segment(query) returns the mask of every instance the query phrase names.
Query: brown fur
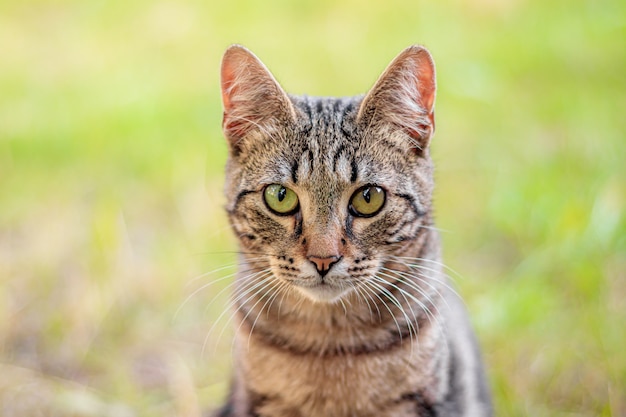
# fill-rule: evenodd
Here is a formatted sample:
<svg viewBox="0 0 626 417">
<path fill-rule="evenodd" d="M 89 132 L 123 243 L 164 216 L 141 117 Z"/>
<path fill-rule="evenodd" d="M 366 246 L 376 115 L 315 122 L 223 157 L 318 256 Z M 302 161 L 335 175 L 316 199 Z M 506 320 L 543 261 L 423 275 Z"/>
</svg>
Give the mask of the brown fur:
<svg viewBox="0 0 626 417">
<path fill-rule="evenodd" d="M 226 186 L 228 216 L 241 244 L 240 267 L 233 298 L 236 311 L 235 375 L 230 399 L 218 416 L 309 417 L 336 417 L 481 416 L 490 414 L 489 397 L 477 351 L 461 302 L 451 289 L 442 270 L 439 239 L 432 220 L 433 170 L 428 148 L 434 129 L 435 71 L 431 55 L 422 47 L 409 47 L 393 61 L 365 98 L 321 99 L 288 96 L 254 54 L 235 45 L 226 52 L 222 66 L 222 92 L 224 107 L 224 132 L 230 147 Z M 271 211 L 263 199 L 264 188 L 273 183 L 293 189 L 299 200 L 298 210 L 285 216 Z M 370 217 L 363 217 L 351 209 L 351 197 L 363 187 L 374 185 L 385 190 L 386 201 L 379 212 Z"/>
</svg>

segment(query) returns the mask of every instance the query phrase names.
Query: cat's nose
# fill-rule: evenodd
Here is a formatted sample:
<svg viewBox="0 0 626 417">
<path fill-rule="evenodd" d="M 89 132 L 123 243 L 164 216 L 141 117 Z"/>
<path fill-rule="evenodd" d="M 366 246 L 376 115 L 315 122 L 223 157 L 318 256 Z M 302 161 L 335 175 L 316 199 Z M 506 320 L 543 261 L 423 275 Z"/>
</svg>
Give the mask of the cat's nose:
<svg viewBox="0 0 626 417">
<path fill-rule="evenodd" d="M 307 256 L 307 259 L 315 265 L 317 271 L 322 277 L 327 274 L 331 267 L 342 259 L 340 256 L 319 257 L 317 256 Z"/>
</svg>

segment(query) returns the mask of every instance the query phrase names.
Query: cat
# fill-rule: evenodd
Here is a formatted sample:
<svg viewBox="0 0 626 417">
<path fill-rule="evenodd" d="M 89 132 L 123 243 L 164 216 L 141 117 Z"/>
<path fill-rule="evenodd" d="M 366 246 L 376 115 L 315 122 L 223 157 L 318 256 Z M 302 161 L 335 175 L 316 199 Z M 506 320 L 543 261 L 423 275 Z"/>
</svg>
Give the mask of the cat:
<svg viewBox="0 0 626 417">
<path fill-rule="evenodd" d="M 320 98 L 287 95 L 262 62 L 246 48 L 234 44 L 224 53 L 221 69 L 223 131 L 229 147 L 225 189 L 229 221 L 240 243 L 239 266 L 233 298 L 235 311 L 234 376 L 227 402 L 215 415 L 221 417 L 359 417 L 488 416 L 492 414 L 490 395 L 478 349 L 462 301 L 447 281 L 441 261 L 440 244 L 432 213 L 433 169 L 428 146 L 434 132 L 435 68 L 431 55 L 423 46 L 410 46 L 396 57 L 365 96 L 346 98 Z"/>
</svg>

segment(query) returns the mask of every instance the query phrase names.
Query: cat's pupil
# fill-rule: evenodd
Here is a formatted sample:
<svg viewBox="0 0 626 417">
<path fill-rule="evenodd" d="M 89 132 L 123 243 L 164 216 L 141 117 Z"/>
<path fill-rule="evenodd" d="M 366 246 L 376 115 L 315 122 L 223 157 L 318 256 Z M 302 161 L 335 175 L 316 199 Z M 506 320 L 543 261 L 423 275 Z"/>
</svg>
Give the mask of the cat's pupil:
<svg viewBox="0 0 626 417">
<path fill-rule="evenodd" d="M 367 188 L 363 190 L 363 194 L 362 194 L 365 201 L 369 204 L 370 202 L 371 197 L 370 193 L 370 189 L 368 188 Z"/>
<path fill-rule="evenodd" d="M 277 198 L 278 196 L 278 201 L 281 202 L 283 201 L 286 195 L 287 191 L 285 187 L 281 187 L 279 191 L 278 190 Z"/>
</svg>

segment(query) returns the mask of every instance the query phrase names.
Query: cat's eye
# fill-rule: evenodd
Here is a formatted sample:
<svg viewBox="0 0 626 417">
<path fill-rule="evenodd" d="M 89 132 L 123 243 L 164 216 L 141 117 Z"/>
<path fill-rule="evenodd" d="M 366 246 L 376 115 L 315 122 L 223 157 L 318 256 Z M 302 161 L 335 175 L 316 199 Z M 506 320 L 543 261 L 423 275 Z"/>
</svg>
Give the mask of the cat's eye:
<svg viewBox="0 0 626 417">
<path fill-rule="evenodd" d="M 350 200 L 349 209 L 352 215 L 360 217 L 371 217 L 377 214 L 382 208 L 385 202 L 385 191 L 380 187 L 371 185 L 362 187 L 353 194 Z"/>
<path fill-rule="evenodd" d="M 270 210 L 280 215 L 288 215 L 293 213 L 297 210 L 299 202 L 297 195 L 294 191 L 280 184 L 271 184 L 266 187 L 263 194 L 265 202 Z"/>
</svg>

